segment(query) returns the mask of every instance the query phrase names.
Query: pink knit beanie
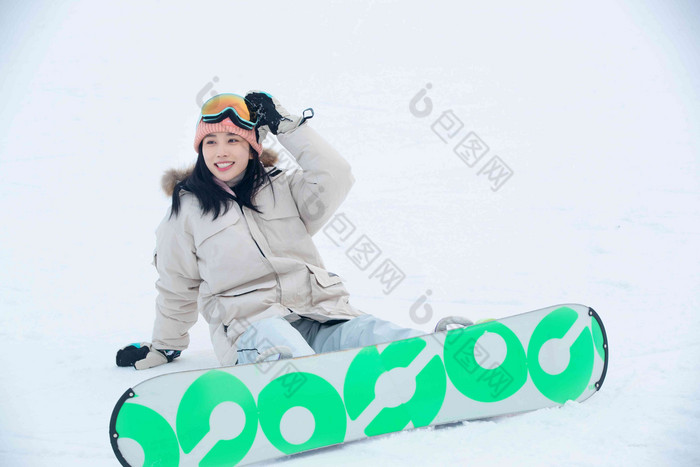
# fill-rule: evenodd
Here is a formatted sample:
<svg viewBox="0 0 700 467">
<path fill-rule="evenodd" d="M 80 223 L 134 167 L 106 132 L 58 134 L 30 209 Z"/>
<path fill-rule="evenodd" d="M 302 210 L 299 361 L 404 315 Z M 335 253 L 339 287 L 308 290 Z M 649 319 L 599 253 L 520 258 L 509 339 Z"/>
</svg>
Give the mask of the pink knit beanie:
<svg viewBox="0 0 700 467">
<path fill-rule="evenodd" d="M 207 134 L 219 132 L 230 132 L 238 135 L 245 139 L 258 154 L 259 156 L 263 151 L 263 147 L 257 140 L 255 130 L 248 130 L 235 125 L 229 117 L 217 123 L 206 123 L 200 118 L 195 134 L 194 146 L 195 152 L 199 152 L 199 145 Z"/>
</svg>

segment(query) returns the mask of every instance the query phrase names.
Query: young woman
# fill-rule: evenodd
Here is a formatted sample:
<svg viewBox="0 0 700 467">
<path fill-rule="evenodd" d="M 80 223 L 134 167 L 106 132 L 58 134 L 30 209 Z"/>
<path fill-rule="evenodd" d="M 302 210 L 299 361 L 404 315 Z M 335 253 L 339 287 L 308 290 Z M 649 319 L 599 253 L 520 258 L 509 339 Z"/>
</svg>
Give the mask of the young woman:
<svg viewBox="0 0 700 467">
<path fill-rule="evenodd" d="M 134 344 L 119 350 L 116 364 L 144 369 L 173 361 L 189 344 L 188 330 L 196 323 L 199 312 L 208 323 L 214 349 L 220 363 L 225 366 L 273 359 L 302 356 L 385 342 L 426 334 L 417 330 L 402 328 L 359 311 L 351 305 L 341 277 L 326 269 L 312 238 L 331 217 L 345 198 L 354 182 L 349 163 L 308 124 L 313 112 L 302 117 L 290 115 L 275 98 L 266 93 L 253 91 L 243 97 L 233 94 L 221 94 L 204 103 L 195 132 L 194 148 L 198 155 L 195 167 L 186 173 L 168 172 L 164 178 L 164 187 L 172 197 L 172 205 L 157 230 L 157 244 L 153 263 L 158 270 L 156 312 L 152 343 Z M 277 156 L 260 146 L 268 132 L 272 132 L 297 161 L 301 169 L 283 171 L 273 166 Z"/>
</svg>

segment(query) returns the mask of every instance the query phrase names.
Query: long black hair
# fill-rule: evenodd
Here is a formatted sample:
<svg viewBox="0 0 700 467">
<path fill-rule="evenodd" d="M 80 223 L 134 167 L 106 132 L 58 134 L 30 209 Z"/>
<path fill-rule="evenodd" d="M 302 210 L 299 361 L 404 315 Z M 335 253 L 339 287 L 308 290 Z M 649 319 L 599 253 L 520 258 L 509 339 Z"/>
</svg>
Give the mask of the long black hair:
<svg viewBox="0 0 700 467">
<path fill-rule="evenodd" d="M 194 169 L 186 178 L 175 185 L 172 195 L 172 207 L 170 217 L 178 215 L 180 208 L 180 191 L 184 190 L 193 193 L 199 201 L 203 216 L 209 213 L 213 213 L 213 219 L 226 213 L 234 202 L 241 206 L 245 206 L 259 213 L 262 212 L 253 204 L 253 200 L 259 188 L 270 182 L 270 178 L 261 161 L 257 152 L 251 146 L 250 154 L 253 158 L 249 160 L 243 179 L 232 188 L 236 196 L 232 196 L 221 188 L 214 180 L 214 176 L 206 165 L 202 150 L 202 143 L 199 144 L 198 157 Z"/>
</svg>

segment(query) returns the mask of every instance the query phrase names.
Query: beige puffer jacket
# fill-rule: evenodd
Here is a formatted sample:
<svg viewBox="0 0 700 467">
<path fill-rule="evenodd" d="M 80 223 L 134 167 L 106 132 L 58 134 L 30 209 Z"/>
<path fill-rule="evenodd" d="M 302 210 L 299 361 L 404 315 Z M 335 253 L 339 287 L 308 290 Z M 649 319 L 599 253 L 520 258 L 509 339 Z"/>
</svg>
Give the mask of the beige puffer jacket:
<svg viewBox="0 0 700 467">
<path fill-rule="evenodd" d="M 302 169 L 282 171 L 274 167 L 266 167 L 274 190 L 274 201 L 270 183 L 261 188 L 253 201 L 263 214 L 233 204 L 227 213 L 214 220 L 212 215 L 202 216 L 197 197 L 181 190 L 181 209 L 178 216 L 169 220 L 170 208 L 156 231 L 157 244 L 153 262 L 158 270 L 156 312 L 152 341 L 155 348 L 181 350 L 189 345 L 188 331 L 195 323 L 200 312 L 208 323 L 215 352 L 221 365 L 234 365 L 237 359 L 236 341 L 251 322 L 279 315 L 291 321 L 303 316 L 320 321 L 351 318 L 363 314 L 349 304 L 349 296 L 340 276 L 326 270 L 312 238 L 330 218 L 345 198 L 354 182 L 349 163 L 307 123 L 285 134 L 278 135 L 278 140 L 296 159 Z M 172 181 L 166 189 L 172 193 L 176 177 L 171 177 Z M 267 150 L 260 159 L 269 162 L 270 154 Z"/>
</svg>

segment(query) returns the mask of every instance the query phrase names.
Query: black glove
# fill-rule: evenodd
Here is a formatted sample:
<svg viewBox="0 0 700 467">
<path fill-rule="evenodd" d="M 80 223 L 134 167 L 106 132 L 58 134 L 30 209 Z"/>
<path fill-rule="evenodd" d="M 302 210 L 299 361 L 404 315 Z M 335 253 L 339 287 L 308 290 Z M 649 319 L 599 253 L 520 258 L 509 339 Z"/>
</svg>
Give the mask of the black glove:
<svg viewBox="0 0 700 467">
<path fill-rule="evenodd" d="M 279 102 L 276 98 L 267 93 L 260 91 L 250 91 L 245 97 L 251 104 L 259 120 L 255 128 L 267 127 L 275 136 L 279 133 L 285 133 L 294 129 L 302 124 L 308 119 L 313 118 L 313 109 L 308 108 L 302 113 L 305 114 L 307 110 L 310 110 L 310 116 L 305 116 L 300 117 L 291 115 Z"/>
<path fill-rule="evenodd" d="M 176 358 L 180 356 L 181 351 L 171 350 L 165 350 L 153 349 L 151 343 L 145 342 L 127 345 L 117 352 L 116 359 L 116 364 L 121 367 L 132 366 L 139 370 L 151 368 L 162 364 L 171 362 Z"/>
</svg>

